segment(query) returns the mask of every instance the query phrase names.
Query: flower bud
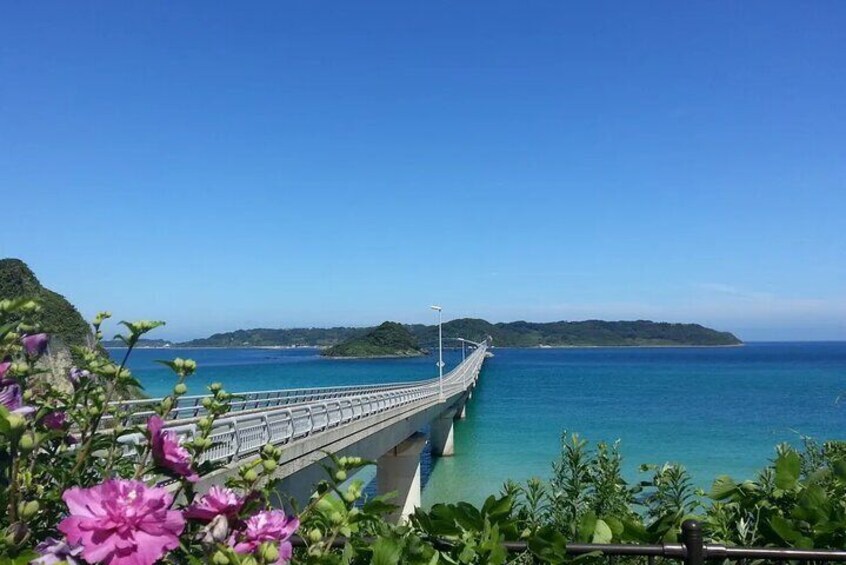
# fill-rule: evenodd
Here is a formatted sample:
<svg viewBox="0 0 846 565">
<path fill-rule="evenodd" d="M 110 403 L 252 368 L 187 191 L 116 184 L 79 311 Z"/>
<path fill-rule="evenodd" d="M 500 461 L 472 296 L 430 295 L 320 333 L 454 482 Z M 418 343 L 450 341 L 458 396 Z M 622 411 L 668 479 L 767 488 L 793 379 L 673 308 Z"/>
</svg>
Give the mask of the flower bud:
<svg viewBox="0 0 846 565">
<path fill-rule="evenodd" d="M 7 546 L 16 547 L 23 545 L 29 537 L 30 533 L 29 530 L 25 524 L 19 522 L 12 524 L 5 530 L 3 539 Z"/>
<path fill-rule="evenodd" d="M 223 389 L 222 388 L 222 384 L 218 382 L 216 382 L 209 385 L 209 388 L 210 392 L 214 393 L 218 392 Z"/>
<path fill-rule="evenodd" d="M 164 414 L 167 414 L 172 409 L 173 405 L 173 400 L 172 398 L 168 396 L 163 399 L 161 403 L 161 406 Z"/>
<path fill-rule="evenodd" d="M 173 391 L 175 395 L 184 395 L 187 391 L 187 386 L 183 383 L 179 383 L 174 387 Z"/>
<path fill-rule="evenodd" d="M 276 563 L 279 557 L 279 552 L 275 544 L 268 542 L 263 542 L 259 547 L 258 555 L 261 560 L 265 563 Z"/>
<path fill-rule="evenodd" d="M 36 446 L 36 439 L 32 433 L 25 433 L 20 439 L 18 444 L 19 450 L 22 454 L 26 454 L 31 452 Z"/>
<path fill-rule="evenodd" d="M 347 474 L 344 470 L 339 470 L 335 472 L 334 477 L 337 482 L 342 482 L 346 480 L 347 478 Z"/>
<path fill-rule="evenodd" d="M 28 502 L 22 502 L 18 504 L 18 513 L 23 520 L 29 520 L 33 518 L 40 508 L 39 502 L 33 500 Z"/>
<path fill-rule="evenodd" d="M 257 474 L 253 469 L 250 469 L 244 473 L 244 479 L 247 481 L 252 482 L 257 480 L 258 479 L 258 475 Z"/>
<path fill-rule="evenodd" d="M 17 413 L 11 412 L 7 417 L 7 421 L 11 430 L 14 431 L 20 431 L 24 429 L 26 425 L 26 421 L 25 417 Z"/>
<path fill-rule="evenodd" d="M 345 493 L 344 492 L 343 499 L 348 503 L 354 503 L 357 497 L 351 492 L 349 491 Z"/>
<path fill-rule="evenodd" d="M 264 460 L 262 463 L 263 467 L 266 472 L 272 472 L 276 469 L 278 465 L 276 461 L 272 460 Z"/>
<path fill-rule="evenodd" d="M 310 530 L 308 534 L 309 540 L 315 543 L 320 541 L 322 539 L 323 535 L 319 528 L 314 528 Z"/>
<path fill-rule="evenodd" d="M 212 398 L 206 397 L 202 399 L 201 403 L 204 409 L 208 410 L 212 407 L 213 403 L 214 402 Z"/>
<path fill-rule="evenodd" d="M 212 558 L 212 563 L 216 565 L 228 565 L 230 561 L 226 555 L 221 551 L 217 550 L 214 554 Z"/>
<path fill-rule="evenodd" d="M 339 512 L 335 511 L 330 515 L 330 519 L 333 524 L 337 525 L 342 523 L 344 519 L 342 514 Z"/>
</svg>

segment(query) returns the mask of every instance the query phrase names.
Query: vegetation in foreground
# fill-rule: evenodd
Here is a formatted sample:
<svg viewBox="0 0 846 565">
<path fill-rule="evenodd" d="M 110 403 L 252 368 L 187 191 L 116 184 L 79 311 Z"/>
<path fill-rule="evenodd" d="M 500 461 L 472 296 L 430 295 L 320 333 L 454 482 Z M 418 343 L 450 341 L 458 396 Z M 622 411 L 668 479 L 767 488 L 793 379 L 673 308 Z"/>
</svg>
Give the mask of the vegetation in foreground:
<svg viewBox="0 0 846 565">
<path fill-rule="evenodd" d="M 119 364 L 105 356 L 99 344 L 104 312 L 93 321 L 93 344 L 75 348 L 81 364 L 68 373 L 72 391 L 53 388 L 51 379 L 38 379 L 49 336 L 38 327 L 39 304 L 24 299 L 0 301 L 0 507 L 0 564 L 101 563 L 112 565 L 188 564 L 249 565 L 296 562 L 317 564 L 560 563 L 571 560 L 565 553 L 567 542 L 657 542 L 677 539 L 682 520 L 698 516 L 710 540 L 728 544 L 831 548 L 846 546 L 846 444 L 808 442 L 802 452 L 779 446 L 775 461 L 754 480 L 738 483 L 720 476 L 708 495 L 695 491 L 684 468 L 672 464 L 650 468 L 652 479 L 630 486 L 621 476 L 622 460 L 617 445 L 599 444 L 593 449 L 577 436 L 565 436 L 550 481 L 532 480 L 523 485 L 508 483 L 499 495 L 489 497 L 480 508 L 466 503 L 438 504 L 429 511 L 418 510 L 405 525 L 391 525 L 383 517 L 394 508 L 386 497 L 363 499 L 363 484 L 346 478 L 369 462 L 353 457 L 327 457 L 327 478 L 319 483 L 304 509 L 282 499 L 274 473 L 280 462 L 280 449 L 270 445 L 240 467 L 236 477 L 200 496 L 194 491 L 195 480 L 215 467 L 203 455 L 213 444 L 213 423 L 229 411 L 230 395 L 218 385 L 210 385 L 206 416 L 198 421 L 195 435 L 181 444 L 162 422 L 187 389 L 186 380 L 196 371 L 196 363 L 181 359 L 164 362 L 174 373 L 176 385 L 143 426 L 124 426 L 114 420 L 115 410 L 110 403 L 122 387 L 139 386 L 125 364 L 137 342 L 161 322 L 123 322 L 126 353 Z M 505 541 L 524 541 L 525 548 L 509 555 Z M 174 481 L 175 491 L 158 486 L 162 480 Z M 124 444 L 132 436 L 144 438 L 141 442 Z"/>
<path fill-rule="evenodd" d="M 424 351 L 420 348 L 417 338 L 409 332 L 407 328 L 401 324 L 394 322 L 386 321 L 374 329 L 361 336 L 353 337 L 339 344 L 326 349 L 322 352 L 322 356 L 340 358 L 368 358 L 391 357 L 411 357 L 425 355 Z"/>
</svg>

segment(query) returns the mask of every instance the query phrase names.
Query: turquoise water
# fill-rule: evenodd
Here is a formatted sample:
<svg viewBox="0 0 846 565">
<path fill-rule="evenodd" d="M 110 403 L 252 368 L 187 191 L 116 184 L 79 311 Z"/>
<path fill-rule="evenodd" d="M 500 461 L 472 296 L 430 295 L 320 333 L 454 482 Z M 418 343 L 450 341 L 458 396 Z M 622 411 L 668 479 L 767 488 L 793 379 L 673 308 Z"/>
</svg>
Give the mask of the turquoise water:
<svg viewBox="0 0 846 565">
<path fill-rule="evenodd" d="M 755 343 L 739 348 L 676 348 L 494 349 L 495 357 L 487 360 L 465 420 L 455 423 L 456 457 L 424 461 L 424 502 L 464 499 L 478 502 L 509 478 L 548 477 L 564 430 L 576 432 L 591 440 L 621 441 L 627 478 L 637 480 L 639 464 L 675 461 L 685 464 L 698 484 L 706 487 L 717 473 L 728 473 L 737 478 L 748 478 L 771 458 L 776 442 L 799 440 L 800 434 L 822 439 L 845 438 L 846 405 L 837 403 L 838 396 L 846 390 L 846 343 Z M 166 369 L 157 367 L 152 360 L 179 355 L 196 359 L 201 369 L 191 382 L 192 392 L 215 380 L 223 382 L 230 392 L 287 387 L 366 383 L 428 378 L 434 374 L 434 359 L 332 361 L 319 358 L 315 350 L 202 349 L 198 350 L 139 350 L 130 365 L 153 396 L 168 392 L 171 382 Z M 449 351 L 444 355 L 448 366 L 457 363 L 461 352 Z"/>
</svg>

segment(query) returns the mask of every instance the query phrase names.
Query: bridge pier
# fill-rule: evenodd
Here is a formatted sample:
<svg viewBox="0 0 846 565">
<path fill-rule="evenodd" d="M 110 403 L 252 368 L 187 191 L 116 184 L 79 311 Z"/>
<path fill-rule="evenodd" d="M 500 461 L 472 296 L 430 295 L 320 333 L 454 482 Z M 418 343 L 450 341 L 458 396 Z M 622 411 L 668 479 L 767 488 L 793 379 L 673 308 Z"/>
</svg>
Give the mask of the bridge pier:
<svg viewBox="0 0 846 565">
<path fill-rule="evenodd" d="M 453 409 L 444 412 L 437 418 L 432 421 L 430 428 L 430 436 L 432 447 L 432 454 L 436 456 L 445 457 L 454 455 L 454 422 L 457 410 Z"/>
<path fill-rule="evenodd" d="M 457 412 L 456 418 L 454 419 L 461 420 L 466 419 L 466 402 L 463 402 Z"/>
<path fill-rule="evenodd" d="M 388 520 L 396 523 L 405 521 L 421 503 L 421 482 L 420 455 L 425 445 L 426 439 L 424 434 L 417 432 L 377 459 L 377 490 L 380 495 L 396 491 L 396 498 L 390 501 L 400 507 L 395 512 L 387 516 Z"/>
</svg>

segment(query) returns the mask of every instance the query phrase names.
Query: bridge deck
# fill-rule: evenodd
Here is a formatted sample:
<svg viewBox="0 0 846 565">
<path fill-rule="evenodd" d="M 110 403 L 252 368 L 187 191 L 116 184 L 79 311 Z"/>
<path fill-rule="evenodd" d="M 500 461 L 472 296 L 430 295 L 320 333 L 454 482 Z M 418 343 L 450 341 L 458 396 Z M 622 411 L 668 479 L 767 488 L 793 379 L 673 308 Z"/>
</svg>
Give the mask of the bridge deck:
<svg viewBox="0 0 846 565">
<path fill-rule="evenodd" d="M 302 459 L 289 473 L 323 457 L 321 450 L 340 448 L 368 437 L 368 430 L 377 433 L 399 417 L 410 421 L 414 415 L 441 405 L 444 411 L 476 383 L 487 349 L 487 342 L 483 342 L 458 366 L 443 377 L 442 388 L 438 378 L 378 385 L 264 391 L 234 395 L 231 413 L 215 422 L 212 434 L 214 445 L 205 453 L 205 460 L 222 463 L 225 471 L 235 467 L 239 461 L 252 457 L 266 444 L 287 445 L 291 459 Z M 182 397 L 168 415 L 168 427 L 182 436 L 191 437 L 196 431 L 196 420 L 207 413 L 202 406 L 203 396 Z M 120 402 L 118 418 L 127 423 L 141 423 L 153 414 L 152 408 L 160 399 Z M 139 436 L 129 436 L 123 440 L 132 444 L 144 439 Z"/>
</svg>

